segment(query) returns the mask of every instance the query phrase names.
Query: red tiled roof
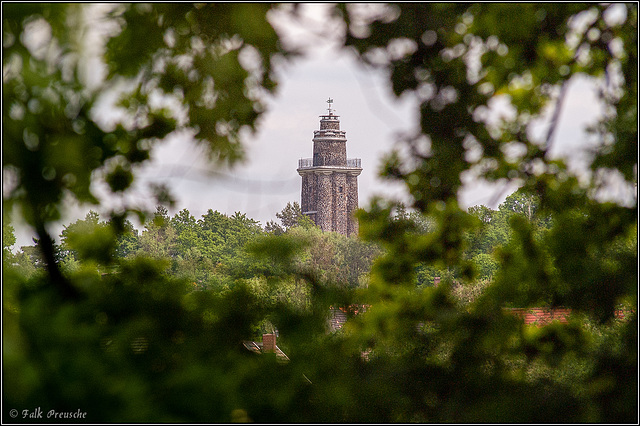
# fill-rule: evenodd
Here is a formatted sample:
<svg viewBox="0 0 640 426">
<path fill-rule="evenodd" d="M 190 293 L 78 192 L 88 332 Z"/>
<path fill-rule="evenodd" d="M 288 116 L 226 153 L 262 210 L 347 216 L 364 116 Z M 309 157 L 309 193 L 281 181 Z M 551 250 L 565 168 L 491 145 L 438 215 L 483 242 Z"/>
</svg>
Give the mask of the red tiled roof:
<svg viewBox="0 0 640 426">
<path fill-rule="evenodd" d="M 554 321 L 558 321 L 561 323 L 568 323 L 568 319 L 571 314 L 571 309 L 567 308 L 548 308 L 537 307 L 533 308 L 506 308 L 515 315 L 523 319 L 525 324 L 528 325 L 534 324 L 535 325 L 542 326 L 547 325 Z M 628 315 L 634 312 L 633 310 L 622 309 L 618 309 L 614 311 L 615 318 L 619 320 L 625 320 Z"/>
<path fill-rule="evenodd" d="M 525 324 L 528 325 L 534 324 L 540 326 L 547 325 L 554 321 L 558 321 L 561 323 L 568 323 L 568 318 L 571 313 L 571 309 L 563 308 L 545 308 L 537 307 L 535 308 L 509 308 L 508 310 L 515 315 L 523 319 Z"/>
<path fill-rule="evenodd" d="M 526 325 L 533 325 L 542 326 L 547 325 L 555 321 L 566 324 L 571 314 L 571 309 L 567 308 L 556 308 L 535 307 L 531 308 L 504 308 L 522 319 Z M 356 315 L 361 312 L 366 312 L 371 305 L 362 305 L 355 304 L 336 308 L 331 306 L 330 328 L 332 332 L 341 328 L 347 320 L 349 315 Z M 624 309 L 617 309 L 614 314 L 617 320 L 624 320 L 631 313 L 636 311 Z"/>
<path fill-rule="evenodd" d="M 332 332 L 337 330 L 341 328 L 347 320 L 349 314 L 351 316 L 366 312 L 371 305 L 362 304 L 351 304 L 353 305 L 344 306 L 336 308 L 332 306 L 330 308 L 331 312 L 331 316 L 329 322 L 330 329 Z"/>
</svg>

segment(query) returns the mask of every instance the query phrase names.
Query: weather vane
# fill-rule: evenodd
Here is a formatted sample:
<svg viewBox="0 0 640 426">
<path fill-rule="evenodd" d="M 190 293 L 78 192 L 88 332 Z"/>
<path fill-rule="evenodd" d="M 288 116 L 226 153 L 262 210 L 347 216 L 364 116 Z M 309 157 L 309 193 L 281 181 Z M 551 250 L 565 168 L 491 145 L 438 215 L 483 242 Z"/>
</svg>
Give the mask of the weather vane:
<svg viewBox="0 0 640 426">
<path fill-rule="evenodd" d="M 332 111 L 331 105 L 332 106 L 331 104 L 333 103 L 333 99 L 330 98 L 326 101 L 329 105 L 329 107 L 328 110 L 330 116 Z"/>
</svg>

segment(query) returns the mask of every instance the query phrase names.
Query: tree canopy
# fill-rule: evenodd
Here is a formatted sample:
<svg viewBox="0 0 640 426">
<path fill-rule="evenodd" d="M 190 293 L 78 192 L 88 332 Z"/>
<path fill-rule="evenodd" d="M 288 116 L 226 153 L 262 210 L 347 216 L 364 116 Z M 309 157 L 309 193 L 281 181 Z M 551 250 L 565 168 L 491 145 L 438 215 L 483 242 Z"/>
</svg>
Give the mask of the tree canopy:
<svg viewBox="0 0 640 426">
<path fill-rule="evenodd" d="M 420 128 L 385 158 L 381 175 L 404 184 L 410 196 L 409 212 L 392 201 L 376 198 L 357 213 L 361 242 L 319 232 L 290 204 L 279 214 L 284 226 L 267 232 L 240 211 L 230 217 L 212 209 L 197 220 L 185 209 L 171 218 L 164 206 L 152 213 L 126 201 L 139 171 L 159 142 L 177 130 L 189 131 L 216 166 L 231 165 L 243 158 L 247 134 L 257 131 L 267 98 L 277 93 L 273 62 L 297 56 L 270 24 L 274 10 L 300 20 L 299 6 L 258 3 L 182 4 L 119 4 L 89 13 L 90 4 L 3 3 L 3 208 L 17 210 L 38 235 L 32 265 L 11 253 L 13 231 L 3 215 L 3 421 L 22 420 L 22 410 L 35 407 L 62 412 L 82 410 L 89 422 L 500 422 L 637 422 L 637 198 L 618 203 L 602 197 L 611 175 L 637 189 L 637 4 L 542 3 L 500 4 L 330 4 L 331 20 L 342 24 L 341 47 L 354 53 L 360 62 L 386 71 L 394 94 L 419 99 Z M 579 176 L 551 153 L 567 87 L 575 76 L 587 76 L 597 82 L 604 115 L 589 128 L 599 144 L 592 150 L 587 174 Z M 461 209 L 456 199 L 465 175 L 522 188 L 495 211 L 485 208 Z M 103 222 L 94 214 L 67 226 L 58 245 L 49 231 L 69 200 L 99 205 L 94 186 L 103 181 L 120 202 Z M 525 325 L 506 308 L 540 307 L 571 309 L 571 321 L 538 328 Z M 254 354 L 242 344 L 273 328 L 290 361 Z M 100 98 L 111 91 L 121 91 L 117 106 L 124 114 L 115 124 L 104 122 L 95 110 Z M 326 332 L 330 314 L 335 307 L 351 307 L 340 333 Z M 82 38 L 97 15 L 107 30 L 95 44 Z M 491 103 L 506 98 L 513 114 L 490 121 Z M 88 59 L 97 57 L 106 68 L 103 78 L 90 78 Z M 155 187 L 159 204 L 172 200 L 165 187 Z M 136 214 L 146 226 L 138 235 L 128 219 Z M 547 129 L 541 136 L 530 128 L 541 119 Z M 459 297 L 463 286 L 475 289 L 471 297 Z M 428 285 L 436 272 L 442 275 L 439 286 Z M 218 284 L 195 288 L 193 282 Z"/>
</svg>

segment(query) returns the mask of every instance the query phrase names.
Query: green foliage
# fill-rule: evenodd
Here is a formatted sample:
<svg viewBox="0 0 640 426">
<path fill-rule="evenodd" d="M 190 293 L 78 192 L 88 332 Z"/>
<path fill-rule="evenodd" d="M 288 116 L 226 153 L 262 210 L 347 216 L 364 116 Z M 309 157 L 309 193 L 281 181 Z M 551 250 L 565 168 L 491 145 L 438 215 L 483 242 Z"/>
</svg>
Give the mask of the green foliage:
<svg viewBox="0 0 640 426">
<path fill-rule="evenodd" d="M 139 246 L 138 231 L 129 220 L 125 219 L 121 226 L 121 231 L 117 233 L 117 241 L 115 251 L 115 256 L 122 258 L 128 257 L 139 250 Z M 120 225 L 116 223 L 112 219 L 111 225 L 117 230 Z"/>
<path fill-rule="evenodd" d="M 3 253 L 3 259 L 4 259 L 11 254 L 11 247 L 15 244 L 16 240 L 14 227 L 11 225 L 9 219 L 5 215 L 3 211 L 3 221 L 2 225 L 3 231 L 2 237 Z"/>
<path fill-rule="evenodd" d="M 65 228 L 61 234 L 61 251 L 66 252 L 65 256 L 71 256 L 73 260 L 94 261 L 104 265 L 110 264 L 115 253 L 116 239 L 113 230 L 106 222 L 99 223 L 99 215 L 91 210 L 86 216 L 84 220 L 79 220 Z"/>
<path fill-rule="evenodd" d="M 390 5 L 388 12 L 367 18 L 358 15 L 356 8 L 343 8 L 350 29 L 345 43 L 354 47 L 363 61 L 389 70 L 396 95 L 415 92 L 420 100 L 421 132 L 406 141 L 411 157 L 391 153 L 382 171 L 385 176 L 405 182 L 413 198 L 413 206 L 436 220 L 434 235 L 446 229 L 427 250 L 412 250 L 412 237 L 388 224 L 387 211 L 374 205 L 361 217 L 363 233 L 383 240 L 390 249 L 384 263 L 384 282 L 397 283 L 402 273 L 435 248 L 439 253 L 427 264 L 435 266 L 454 266 L 461 278 L 465 259 L 481 265 L 490 254 L 498 264 L 494 281 L 477 301 L 477 315 L 487 322 L 500 306 L 563 305 L 600 321 L 611 321 L 616 306 L 628 299 L 635 309 L 637 274 L 631 259 L 638 246 L 634 236 L 625 250 L 620 242 L 636 231 L 637 208 L 599 202 L 594 196 L 599 187 L 597 175 L 580 183 L 561 161 L 552 161 L 548 157 L 567 84 L 574 75 L 585 74 L 596 77 L 616 78 L 626 83 L 601 91 L 601 99 L 612 111 L 594 129 L 601 139 L 590 167 L 602 174 L 605 163 L 620 171 L 630 186 L 637 178 L 636 146 L 637 126 L 626 120 L 637 120 L 637 109 L 626 102 L 637 102 L 637 7 L 624 5 L 615 13 L 614 6 L 552 5 Z M 434 207 L 447 212 L 461 185 L 461 174 L 468 170 L 499 183 L 519 182 L 523 190 L 509 197 L 497 213 L 480 208 L 469 212 L 480 221 L 451 222 L 448 214 L 433 215 Z M 586 398 L 598 402 L 595 410 L 577 407 L 584 419 L 610 420 L 609 414 L 626 412 L 628 422 L 636 417 L 636 409 L 629 402 L 637 393 L 621 369 L 617 374 L 610 371 L 616 392 L 611 391 L 607 404 L 619 404 L 615 410 L 592 393 Z M 493 124 L 486 120 L 488 104 L 500 95 L 512 105 L 514 113 Z M 552 112 L 546 137 L 533 139 L 528 127 L 546 111 Z M 630 322 L 620 327 L 618 337 L 633 345 L 638 337 L 630 332 L 636 317 L 632 313 Z M 602 372 L 590 371 L 578 377 L 583 389 L 603 380 Z M 393 55 L 392 43 L 402 40 L 410 47 L 404 55 Z M 587 357 L 590 366 L 609 356 L 594 350 Z M 562 358 L 571 359 L 576 351 L 571 346 L 558 346 Z M 607 161 L 627 150 L 629 157 L 614 164 Z M 357 31 L 356 19 L 367 22 L 368 31 Z M 481 149 L 482 156 L 465 155 L 472 147 Z M 465 250 L 456 250 L 457 240 L 469 242 Z M 482 336 L 470 330 L 467 334 L 481 339 L 470 346 L 479 347 Z M 523 397 L 518 405 L 525 412 L 529 401 Z M 514 25 L 514 16 L 526 15 L 521 24 Z M 393 293 L 385 292 L 386 303 L 393 303 Z M 472 51 L 479 52 L 480 63 L 474 62 Z M 626 362 L 624 369 L 636 371 L 634 364 Z M 549 407 L 548 415 L 560 415 L 557 409 Z M 504 331 L 501 338 L 508 342 L 512 334 Z M 609 251 L 613 240 L 617 240 L 616 249 Z M 490 421 L 497 421 L 495 407 Z M 551 370 L 562 370 L 557 362 Z M 521 152 L 514 159 L 513 148 Z M 620 11 L 620 21 L 612 17 Z"/>
<path fill-rule="evenodd" d="M 180 116 L 214 161 L 230 163 L 243 158 L 242 129 L 255 131 L 265 95 L 276 88 L 270 61 L 285 52 L 267 18 L 270 4 L 115 4 L 102 18 L 116 27 L 102 41 L 108 78 L 90 85 L 81 75 L 86 4 L 3 4 L 3 170 L 16 182 L 4 193 L 7 212 L 15 205 L 38 235 L 36 245 L 12 254 L 13 229 L 3 220 L 3 364 L 4 407 L 87 411 L 88 422 L 381 422 L 528 423 L 637 422 L 637 199 L 619 204 L 600 200 L 602 174 L 616 173 L 632 186 L 637 180 L 637 10 L 634 4 L 391 4 L 368 16 L 358 4 L 328 6 L 347 32 L 343 41 L 359 60 L 387 70 L 394 94 L 419 98 L 420 129 L 404 141 L 408 149 L 388 154 L 381 174 L 405 184 L 411 199 L 407 207 L 376 198 L 358 213 L 362 241 L 308 227 L 296 203 L 289 204 L 266 229 L 237 211 L 232 217 L 210 209 L 198 220 L 185 209 L 172 217 L 160 206 L 138 234 L 126 217 L 145 213 L 126 206 L 102 223 L 95 212 L 65 228 L 58 247 L 46 229 L 59 218 L 65 197 L 96 204 L 93 186 L 102 175 L 112 193 L 123 198 L 136 181 L 136 165 L 145 162 L 158 142 L 177 129 Z M 567 86 L 577 74 L 605 80 L 601 97 L 606 115 L 591 127 L 599 142 L 590 165 L 593 174 L 580 177 L 549 155 Z M 502 184 L 517 183 L 522 187 L 495 211 L 481 206 L 462 212 L 456 199 L 466 172 Z M 505 308 L 539 306 L 571 308 L 572 321 L 541 327 L 526 326 Z M 128 118 L 109 126 L 97 121 L 94 109 L 99 96 L 127 82 L 118 106 Z M 276 329 L 290 362 L 248 352 L 242 342 Z M 489 123 L 487 109 L 498 98 L 508 100 L 514 113 Z M 337 333 L 328 333 L 331 307 L 348 310 L 346 325 Z M 180 112 L 153 107 L 148 99 L 161 93 L 177 101 Z M 548 133 L 541 137 L 528 130 L 547 113 Z M 28 40 L 37 30 L 45 34 L 37 43 Z M 437 274 L 442 278 L 438 287 L 427 285 Z M 625 307 L 625 320 L 615 319 L 619 308 Z M 240 58 L 255 55 L 252 67 Z M 289 18 L 299 19 L 295 5 Z"/>
<path fill-rule="evenodd" d="M 120 273 L 104 276 L 77 276 L 86 283 L 83 303 L 64 301 L 43 279 L 31 283 L 30 290 L 22 292 L 20 298 L 20 326 L 22 339 L 35 346 L 6 360 L 7 380 L 16 385 L 13 392 L 5 397 L 5 402 L 18 406 L 34 403 L 44 407 L 79 407 L 88 413 L 87 420 L 124 418 L 141 421 L 176 422 L 208 417 L 230 420 L 231 412 L 242 404 L 238 389 L 257 380 L 261 369 L 275 367 L 264 359 L 255 359 L 239 343 L 250 334 L 250 324 L 260 313 L 259 303 L 245 287 L 223 294 L 199 292 L 189 294 L 185 281 L 164 277 L 154 262 L 139 259 L 122 263 Z M 227 368 L 241 360 L 246 373 L 240 376 Z M 43 369 L 26 381 L 24 373 L 35 364 Z M 40 320 L 43 310 L 47 312 L 49 325 L 44 327 Z M 216 396 L 216 404 L 210 404 L 212 394 Z M 193 393 L 193 385 L 201 390 Z"/>
<path fill-rule="evenodd" d="M 497 262 L 493 259 L 491 255 L 484 253 L 480 253 L 472 258 L 473 263 L 475 264 L 478 270 L 478 277 L 482 279 L 492 277 L 498 268 Z"/>
<path fill-rule="evenodd" d="M 300 206 L 298 202 L 294 201 L 293 204 L 289 202 L 281 212 L 276 213 L 276 217 L 280 219 L 282 226 L 273 221 L 266 222 L 265 231 L 272 234 L 279 235 L 295 227 L 309 228 L 315 226 L 312 220 L 308 216 L 303 214 Z"/>
<path fill-rule="evenodd" d="M 148 221 L 139 236 L 132 230 L 127 234 L 122 235 L 127 237 L 120 242 L 120 251 L 126 258 L 140 255 L 169 260 L 168 273 L 188 279 L 198 287 L 221 284 L 215 276 L 251 276 L 251 266 L 244 248 L 247 243 L 263 233 L 259 223 L 238 212 L 230 217 L 210 209 L 197 221 L 186 208 L 169 218 L 167 209 L 159 205 L 153 218 Z"/>
</svg>

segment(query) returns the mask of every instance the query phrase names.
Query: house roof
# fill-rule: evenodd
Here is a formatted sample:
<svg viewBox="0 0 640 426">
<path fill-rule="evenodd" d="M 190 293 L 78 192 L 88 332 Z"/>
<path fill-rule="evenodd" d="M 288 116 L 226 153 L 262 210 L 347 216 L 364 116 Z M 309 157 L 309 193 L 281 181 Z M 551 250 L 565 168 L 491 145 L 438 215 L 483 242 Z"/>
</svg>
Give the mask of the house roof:
<svg viewBox="0 0 640 426">
<path fill-rule="evenodd" d="M 352 305 L 341 307 L 330 307 L 331 314 L 329 320 L 329 331 L 334 332 L 338 330 L 343 327 L 347 320 L 349 315 L 356 315 L 362 312 L 366 312 L 370 305 L 358 304 L 352 304 Z"/>
<path fill-rule="evenodd" d="M 571 309 L 563 308 L 548 308 L 536 307 L 534 308 L 510 308 L 509 311 L 515 315 L 523 319 L 526 325 L 533 325 L 542 326 L 547 325 L 555 321 L 562 323 L 568 323 L 568 319 L 571 313 Z"/>
<path fill-rule="evenodd" d="M 254 353 L 260 354 L 264 353 L 263 348 L 263 342 L 247 341 L 243 341 L 244 347 Z M 282 362 L 288 362 L 289 360 L 288 356 L 276 345 L 275 352 L 277 361 Z"/>
</svg>

